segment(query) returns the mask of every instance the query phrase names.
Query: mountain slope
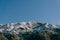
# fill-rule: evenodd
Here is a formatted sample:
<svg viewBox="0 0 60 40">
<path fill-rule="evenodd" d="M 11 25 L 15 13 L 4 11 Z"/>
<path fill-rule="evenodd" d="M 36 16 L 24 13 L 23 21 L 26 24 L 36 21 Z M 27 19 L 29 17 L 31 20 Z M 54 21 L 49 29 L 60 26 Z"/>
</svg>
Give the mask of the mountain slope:
<svg viewBox="0 0 60 40">
<path fill-rule="evenodd" d="M 0 40 L 60 40 L 60 25 L 54 25 L 47 23 L 33 22 L 21 22 L 17 23 L 5 24 L 6 25 L 2 24 L 0 26 Z"/>
</svg>

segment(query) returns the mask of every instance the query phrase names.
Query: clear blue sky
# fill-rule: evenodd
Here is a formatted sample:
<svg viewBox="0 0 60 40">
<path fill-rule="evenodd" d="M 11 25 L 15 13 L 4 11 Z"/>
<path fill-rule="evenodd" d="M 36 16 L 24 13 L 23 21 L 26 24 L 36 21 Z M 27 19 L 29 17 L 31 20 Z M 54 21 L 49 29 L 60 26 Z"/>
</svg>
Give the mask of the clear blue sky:
<svg viewBox="0 0 60 40">
<path fill-rule="evenodd" d="M 0 0 L 0 23 L 7 24 L 5 23 L 10 23 L 15 22 L 13 23 L 17 22 L 28 21 L 38 21 L 46 23 L 44 22 L 46 22 L 54 24 L 60 24 L 60 0 Z"/>
</svg>

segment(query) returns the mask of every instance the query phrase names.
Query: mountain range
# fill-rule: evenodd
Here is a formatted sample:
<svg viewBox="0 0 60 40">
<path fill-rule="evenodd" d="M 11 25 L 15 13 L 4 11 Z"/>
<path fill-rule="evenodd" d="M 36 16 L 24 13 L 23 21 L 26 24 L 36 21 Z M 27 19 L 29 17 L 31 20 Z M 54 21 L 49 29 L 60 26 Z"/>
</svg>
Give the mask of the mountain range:
<svg viewBox="0 0 60 40">
<path fill-rule="evenodd" d="M 60 25 L 55 25 L 47 23 L 33 22 L 21 22 L 17 23 L 13 23 L 5 24 L 0 24 L 0 40 L 60 40 Z"/>
</svg>

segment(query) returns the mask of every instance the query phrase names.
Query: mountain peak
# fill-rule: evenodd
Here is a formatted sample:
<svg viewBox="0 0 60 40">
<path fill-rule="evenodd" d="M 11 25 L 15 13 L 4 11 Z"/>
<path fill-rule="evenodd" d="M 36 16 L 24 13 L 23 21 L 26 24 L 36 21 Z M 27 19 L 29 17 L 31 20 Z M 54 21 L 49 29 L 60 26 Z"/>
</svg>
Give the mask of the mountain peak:
<svg viewBox="0 0 60 40">
<path fill-rule="evenodd" d="M 0 24 L 0 32 L 8 32 L 6 31 L 11 32 L 17 32 L 17 33 L 21 32 L 32 29 L 32 30 L 36 29 L 35 30 L 41 30 L 42 28 L 42 30 L 46 28 L 50 29 L 59 28 L 60 28 L 60 26 L 54 25 L 47 23 L 34 22 L 18 22 L 20 23 L 16 23 L 6 24 L 4 25 Z M 44 26 L 44 24 L 45 24 L 45 25 Z M 43 25 L 43 26 L 42 27 L 42 25 Z M 38 28 L 39 28 L 40 29 L 38 29 Z"/>
</svg>

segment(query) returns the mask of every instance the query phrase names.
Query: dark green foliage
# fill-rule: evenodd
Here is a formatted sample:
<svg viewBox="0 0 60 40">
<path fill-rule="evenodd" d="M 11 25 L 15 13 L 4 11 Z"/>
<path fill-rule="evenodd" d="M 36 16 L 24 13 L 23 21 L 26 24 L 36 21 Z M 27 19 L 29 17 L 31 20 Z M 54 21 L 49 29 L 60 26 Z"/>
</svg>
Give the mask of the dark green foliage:
<svg viewBox="0 0 60 40">
<path fill-rule="evenodd" d="M 58 34 L 51 34 L 50 38 L 51 36 L 51 40 L 60 40 L 60 34 L 56 33 Z"/>
</svg>

